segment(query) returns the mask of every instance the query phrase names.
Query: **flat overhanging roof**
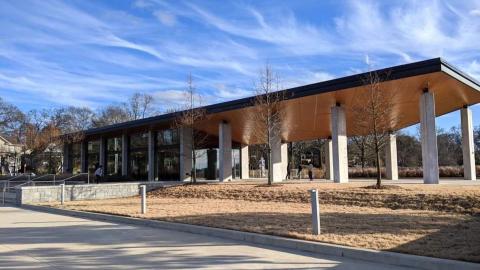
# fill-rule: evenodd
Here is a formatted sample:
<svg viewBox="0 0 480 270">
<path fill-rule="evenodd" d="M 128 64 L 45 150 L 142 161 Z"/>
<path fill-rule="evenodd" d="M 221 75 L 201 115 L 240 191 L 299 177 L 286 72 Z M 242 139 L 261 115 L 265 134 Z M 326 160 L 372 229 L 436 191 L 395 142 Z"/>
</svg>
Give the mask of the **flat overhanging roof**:
<svg viewBox="0 0 480 270">
<path fill-rule="evenodd" d="M 381 83 L 381 91 L 394 91 L 394 111 L 397 120 L 390 129 L 395 130 L 419 123 L 419 100 L 424 88 L 428 85 L 429 90 L 435 94 L 436 117 L 480 102 L 480 83 L 439 58 L 434 59 L 373 71 L 379 74 L 390 74 Z M 349 124 L 355 121 L 355 115 L 348 110 L 352 105 L 355 98 L 360 92 L 365 90 L 364 79 L 368 73 L 354 75 L 313 84 L 287 89 L 283 103 L 285 107 L 285 118 L 283 122 L 282 137 L 283 141 L 298 141 L 329 137 L 331 133 L 330 128 L 330 110 L 337 102 L 346 108 L 347 128 L 347 136 L 356 135 Z M 212 135 L 218 135 L 218 122 L 227 121 L 231 123 L 233 141 L 248 144 L 256 143 L 253 136 L 254 128 L 252 116 L 255 97 L 245 98 L 203 107 L 208 114 L 208 118 L 198 128 Z M 121 123 L 85 131 L 86 136 L 96 136 L 107 133 L 129 132 L 135 130 L 158 126 L 169 126 L 179 113 L 172 113 Z"/>
</svg>

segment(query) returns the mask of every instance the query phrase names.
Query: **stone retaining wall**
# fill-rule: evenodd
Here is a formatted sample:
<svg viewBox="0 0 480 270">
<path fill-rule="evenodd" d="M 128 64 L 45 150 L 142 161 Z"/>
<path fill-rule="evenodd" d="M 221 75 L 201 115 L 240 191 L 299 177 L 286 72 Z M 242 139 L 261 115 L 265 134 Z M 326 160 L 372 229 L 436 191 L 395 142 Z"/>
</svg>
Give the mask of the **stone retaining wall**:
<svg viewBox="0 0 480 270">
<path fill-rule="evenodd" d="M 139 194 L 139 185 L 143 184 L 147 185 L 147 191 L 160 187 L 183 184 L 180 182 L 138 182 L 136 183 L 126 183 L 104 184 L 92 184 L 70 185 L 65 185 L 65 201 L 82 200 L 95 200 L 126 197 L 134 196 Z M 30 204 L 46 202 L 61 201 L 61 186 L 27 186 L 25 187 L 21 187 L 16 190 L 16 201 L 18 205 L 25 204 Z"/>
</svg>

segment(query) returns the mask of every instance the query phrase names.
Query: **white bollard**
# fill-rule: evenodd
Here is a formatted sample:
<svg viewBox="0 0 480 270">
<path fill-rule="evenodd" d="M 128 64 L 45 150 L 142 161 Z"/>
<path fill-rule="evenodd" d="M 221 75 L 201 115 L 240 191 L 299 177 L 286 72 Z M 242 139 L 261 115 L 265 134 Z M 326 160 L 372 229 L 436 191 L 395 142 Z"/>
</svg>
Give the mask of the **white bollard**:
<svg viewBox="0 0 480 270">
<path fill-rule="evenodd" d="M 142 214 L 146 214 L 147 210 L 146 199 L 146 185 L 140 185 L 141 201 L 141 212 Z"/>
<path fill-rule="evenodd" d="M 319 208 L 318 195 L 318 191 L 314 189 L 313 189 L 311 190 L 310 191 L 311 198 L 312 216 L 312 229 L 313 235 L 319 235 L 320 233 L 320 217 Z"/>
<path fill-rule="evenodd" d="M 60 185 L 61 189 L 61 205 L 64 205 L 65 199 L 65 184 L 62 184 Z"/>
</svg>

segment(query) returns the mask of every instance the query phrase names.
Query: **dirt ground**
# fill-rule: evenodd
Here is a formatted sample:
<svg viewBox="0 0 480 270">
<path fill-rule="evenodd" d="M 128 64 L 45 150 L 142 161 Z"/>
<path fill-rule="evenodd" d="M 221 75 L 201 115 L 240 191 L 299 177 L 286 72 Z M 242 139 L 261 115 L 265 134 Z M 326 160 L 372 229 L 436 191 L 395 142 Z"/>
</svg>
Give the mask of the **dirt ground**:
<svg viewBox="0 0 480 270">
<path fill-rule="evenodd" d="M 291 237 L 358 247 L 469 261 L 480 262 L 480 218 L 478 205 L 464 204 L 469 198 L 479 201 L 480 187 L 474 187 L 409 185 L 387 190 L 373 190 L 361 188 L 366 184 L 350 184 L 346 185 L 305 183 L 299 184 L 285 184 L 273 187 L 260 186 L 256 184 L 233 184 L 189 185 L 164 189 L 150 192 L 148 198 L 148 213 L 144 215 L 140 214 L 140 197 L 94 201 L 81 201 L 67 202 L 65 208 L 179 222 Z M 322 234 L 318 236 L 311 236 L 310 207 L 307 190 L 313 188 L 321 189 L 321 226 Z M 432 201 L 418 206 L 422 195 Z M 400 207 L 390 208 L 392 199 L 397 199 Z M 440 210 L 449 201 L 457 206 Z M 434 202 L 440 197 L 439 203 Z M 403 202 L 408 202 L 406 208 Z M 60 207 L 57 203 L 52 206 Z"/>
<path fill-rule="evenodd" d="M 387 185 L 392 188 L 379 190 L 365 188 L 372 183 L 355 183 L 341 184 L 312 182 L 286 182 L 269 186 L 257 183 L 241 182 L 219 183 L 210 184 L 186 185 L 162 189 L 149 193 L 151 198 L 163 198 L 168 197 L 177 198 L 230 199 L 237 200 L 279 202 L 291 202 L 308 203 L 310 199 L 309 190 L 318 189 L 320 203 L 351 206 L 374 207 L 381 207 L 393 209 L 408 209 L 423 210 L 446 211 L 459 213 L 480 214 L 480 185 L 433 185 L 415 184 Z"/>
</svg>

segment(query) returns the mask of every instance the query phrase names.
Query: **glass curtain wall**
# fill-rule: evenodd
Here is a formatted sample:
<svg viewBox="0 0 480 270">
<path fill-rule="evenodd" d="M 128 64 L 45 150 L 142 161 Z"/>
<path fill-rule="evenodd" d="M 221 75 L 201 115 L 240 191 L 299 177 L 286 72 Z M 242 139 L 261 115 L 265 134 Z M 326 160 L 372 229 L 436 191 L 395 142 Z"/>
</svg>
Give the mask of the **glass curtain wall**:
<svg viewBox="0 0 480 270">
<path fill-rule="evenodd" d="M 87 156 L 88 172 L 93 173 L 99 164 L 100 160 L 100 140 L 97 140 L 93 141 L 88 141 L 87 146 Z"/>
<path fill-rule="evenodd" d="M 107 138 L 106 162 L 105 175 L 108 176 L 121 176 L 122 170 L 122 142 L 121 137 L 116 137 L 112 138 Z"/>
<path fill-rule="evenodd" d="M 81 172 L 81 152 L 80 154 L 81 144 L 79 143 L 76 143 L 72 144 L 69 152 L 71 157 L 69 159 L 71 162 L 70 168 L 68 169 L 71 169 L 72 174 L 77 174 Z"/>
<path fill-rule="evenodd" d="M 148 133 L 141 133 L 137 134 L 130 135 L 129 148 L 129 169 L 130 175 L 135 181 L 142 180 L 147 180 L 148 176 L 148 169 L 147 171 L 148 163 Z"/>
<path fill-rule="evenodd" d="M 240 176 L 241 171 L 240 158 L 240 149 L 236 148 L 233 148 L 232 151 L 232 176 L 234 179 L 238 179 L 242 176 Z"/>
<path fill-rule="evenodd" d="M 218 148 L 212 148 L 210 149 L 201 149 L 196 151 L 197 163 L 197 178 L 202 179 L 213 180 L 218 178 L 219 162 L 218 164 L 219 156 L 219 152 Z M 232 148 L 232 178 L 237 179 L 241 178 L 240 152 L 240 148 Z"/>
<path fill-rule="evenodd" d="M 179 137 L 178 130 L 174 129 L 168 129 L 157 132 L 156 137 L 155 164 L 155 179 L 162 181 L 171 181 L 169 180 L 178 181 L 179 179 L 179 172 L 180 168 L 179 164 L 180 160 L 179 147 Z"/>
</svg>

